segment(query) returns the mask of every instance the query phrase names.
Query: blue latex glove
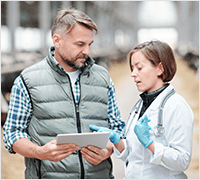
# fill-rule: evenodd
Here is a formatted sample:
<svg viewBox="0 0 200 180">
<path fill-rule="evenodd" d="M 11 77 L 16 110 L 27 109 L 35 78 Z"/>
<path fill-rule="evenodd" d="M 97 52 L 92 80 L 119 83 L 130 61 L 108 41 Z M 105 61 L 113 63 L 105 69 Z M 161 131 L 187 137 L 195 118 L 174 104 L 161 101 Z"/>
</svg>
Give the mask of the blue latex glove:
<svg viewBox="0 0 200 180">
<path fill-rule="evenodd" d="M 120 137 L 116 132 L 112 130 L 107 128 L 94 125 L 89 125 L 89 127 L 93 130 L 97 131 L 98 132 L 111 132 L 110 137 L 109 136 L 110 141 L 114 144 L 118 144 L 120 139 Z"/>
<path fill-rule="evenodd" d="M 150 122 L 150 119 L 149 121 L 147 116 L 146 114 L 143 119 L 142 117 L 139 121 L 138 120 L 134 128 L 134 131 L 138 138 L 138 139 L 144 147 L 146 149 L 152 142 L 153 144 L 153 140 L 150 139 L 149 131 L 151 128 L 148 124 L 148 122 Z"/>
</svg>

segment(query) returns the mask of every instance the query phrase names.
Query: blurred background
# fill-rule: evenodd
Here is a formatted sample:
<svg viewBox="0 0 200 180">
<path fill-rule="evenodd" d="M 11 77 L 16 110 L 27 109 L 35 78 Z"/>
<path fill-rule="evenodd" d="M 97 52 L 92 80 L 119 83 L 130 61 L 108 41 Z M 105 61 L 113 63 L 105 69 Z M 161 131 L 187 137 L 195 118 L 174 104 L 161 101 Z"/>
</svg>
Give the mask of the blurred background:
<svg viewBox="0 0 200 180">
<path fill-rule="evenodd" d="M 193 153 L 191 163 L 186 173 L 189 179 L 199 179 L 199 1 L 1 1 L 1 126 L 4 124 L 7 114 L 11 88 L 14 80 L 24 68 L 41 60 L 46 56 L 49 47 L 53 45 L 51 38 L 51 27 L 58 10 L 69 7 L 73 7 L 83 11 L 92 18 L 98 27 L 99 33 L 94 36 L 94 43 L 91 50 L 91 56 L 95 59 L 96 63 L 108 69 L 110 75 L 114 82 L 119 106 L 123 120 L 126 121 L 133 106 L 139 97 L 137 90 L 130 76 L 129 64 L 126 59 L 128 53 L 136 44 L 149 40 L 156 39 L 167 42 L 173 49 L 175 54 L 178 67 L 177 73 L 172 82 L 177 92 L 185 98 L 191 107 L 194 113 Z M 22 155 L 10 155 L 4 147 L 1 130 L 1 179 L 24 179 L 24 161 Z M 124 172 L 123 162 L 114 158 L 114 172 L 115 178 L 119 179 L 123 178 Z"/>
</svg>

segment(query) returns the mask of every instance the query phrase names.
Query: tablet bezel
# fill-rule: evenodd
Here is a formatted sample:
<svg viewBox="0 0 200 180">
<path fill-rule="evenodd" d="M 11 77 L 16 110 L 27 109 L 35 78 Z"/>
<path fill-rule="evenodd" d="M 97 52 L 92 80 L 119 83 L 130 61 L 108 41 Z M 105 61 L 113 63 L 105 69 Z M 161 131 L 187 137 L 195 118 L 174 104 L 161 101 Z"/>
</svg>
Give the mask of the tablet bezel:
<svg viewBox="0 0 200 180">
<path fill-rule="evenodd" d="M 79 146 L 79 150 L 82 147 L 87 147 L 88 145 L 92 145 L 101 148 L 106 148 L 109 139 L 110 133 L 110 132 L 93 132 L 89 133 L 78 133 L 62 134 L 58 134 L 56 138 L 56 143 L 59 144 L 64 144 L 73 143 Z"/>
</svg>

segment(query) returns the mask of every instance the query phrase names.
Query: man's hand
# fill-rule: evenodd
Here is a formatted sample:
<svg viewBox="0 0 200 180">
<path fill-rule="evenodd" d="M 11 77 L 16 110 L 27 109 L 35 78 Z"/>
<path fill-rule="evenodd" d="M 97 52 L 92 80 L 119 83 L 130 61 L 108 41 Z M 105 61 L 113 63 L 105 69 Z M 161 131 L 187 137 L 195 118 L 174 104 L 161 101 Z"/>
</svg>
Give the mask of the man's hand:
<svg viewBox="0 0 200 180">
<path fill-rule="evenodd" d="M 74 144 L 66 144 L 58 145 L 55 140 L 53 140 L 43 146 L 41 146 L 39 151 L 38 154 L 40 160 L 48 160 L 56 162 L 61 161 L 63 159 L 68 157 L 75 151 L 80 147 Z"/>
<path fill-rule="evenodd" d="M 81 153 L 83 157 L 84 158 L 90 163 L 94 165 L 98 165 L 100 163 L 104 160 L 105 160 L 110 157 L 113 152 L 112 144 L 109 141 L 107 147 L 108 148 L 102 149 L 101 149 L 97 147 L 89 145 L 86 147 L 82 147 L 80 153 L 81 151 Z"/>
<path fill-rule="evenodd" d="M 21 138 L 14 143 L 12 147 L 15 152 L 20 154 L 24 156 L 25 157 L 32 158 L 36 158 L 42 160 L 48 160 L 52 161 L 57 162 L 69 156 L 80 147 L 74 144 L 67 144 L 57 145 L 55 140 L 49 142 L 43 146 L 39 146 L 30 141 L 29 139 L 25 138 Z"/>
</svg>

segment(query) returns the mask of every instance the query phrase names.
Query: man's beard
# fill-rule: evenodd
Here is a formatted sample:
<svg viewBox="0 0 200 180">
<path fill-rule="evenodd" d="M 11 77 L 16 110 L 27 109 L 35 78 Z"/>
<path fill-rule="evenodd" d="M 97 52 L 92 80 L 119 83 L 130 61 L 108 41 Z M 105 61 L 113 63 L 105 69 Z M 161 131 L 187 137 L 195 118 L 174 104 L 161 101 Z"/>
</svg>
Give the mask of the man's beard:
<svg viewBox="0 0 200 180">
<path fill-rule="evenodd" d="M 88 60 L 88 56 L 86 55 L 81 55 L 77 57 L 76 58 L 71 60 L 67 59 L 63 59 L 65 58 L 60 54 L 60 56 L 66 64 L 70 66 L 71 68 L 76 69 L 83 69 L 84 68 L 86 63 Z M 83 63 L 79 63 L 81 64 L 76 63 L 76 60 L 79 58 L 85 58 L 85 62 Z"/>
</svg>

